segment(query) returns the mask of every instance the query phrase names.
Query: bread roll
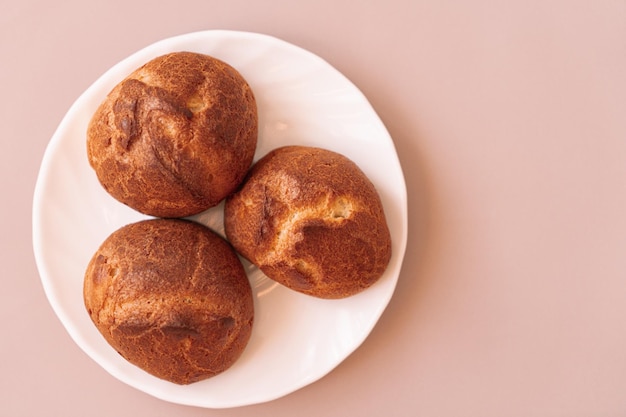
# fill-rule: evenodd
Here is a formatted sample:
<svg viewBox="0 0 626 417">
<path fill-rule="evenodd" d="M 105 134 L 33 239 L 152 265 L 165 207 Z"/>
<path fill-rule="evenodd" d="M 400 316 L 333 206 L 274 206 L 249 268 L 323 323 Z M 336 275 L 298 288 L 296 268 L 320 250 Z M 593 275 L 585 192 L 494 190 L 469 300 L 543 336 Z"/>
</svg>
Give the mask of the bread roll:
<svg viewBox="0 0 626 417">
<path fill-rule="evenodd" d="M 380 278 L 387 266 L 391 255 L 391 240 L 381 201 L 374 186 L 356 164 L 340 154 L 323 149 L 299 146 L 287 146 L 270 152 L 253 166 L 241 189 L 226 200 L 224 214 L 225 230 L 228 239 L 239 253 L 261 269 L 268 277 L 296 291 L 322 298 L 344 298 L 355 294 L 369 287 Z"/>
<path fill-rule="evenodd" d="M 154 376 L 178 384 L 187 384 L 214 376 L 228 369 L 241 355 L 250 338 L 254 315 L 253 300 L 250 286 L 242 265 L 231 246 L 223 239 L 206 227 L 186 220 L 168 219 L 153 219 L 127 225 L 111 234 L 92 257 L 84 277 L 84 303 L 93 322 L 109 344 L 126 359 Z"/>
<path fill-rule="evenodd" d="M 257 143 L 258 121 L 254 95 L 244 78 L 231 66 L 210 56 L 187 52 L 175 52 L 156 58 L 133 72 L 113 89 L 91 118 L 87 133 L 87 149 L 89 161 L 102 185 L 114 198 L 140 212 L 157 217 L 183 217 L 196 214 L 218 204 L 240 184 L 252 162 Z"/>
</svg>

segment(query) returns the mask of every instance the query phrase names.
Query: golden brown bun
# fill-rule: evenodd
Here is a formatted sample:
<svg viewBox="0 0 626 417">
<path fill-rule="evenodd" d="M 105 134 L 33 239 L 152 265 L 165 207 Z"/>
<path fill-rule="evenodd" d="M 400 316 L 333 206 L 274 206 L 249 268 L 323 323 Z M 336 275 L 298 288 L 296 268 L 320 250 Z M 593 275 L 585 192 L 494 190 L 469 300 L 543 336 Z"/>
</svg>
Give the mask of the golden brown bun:
<svg viewBox="0 0 626 417">
<path fill-rule="evenodd" d="M 91 259 L 84 278 L 84 302 L 91 319 L 110 345 L 118 351 L 125 359 L 157 377 L 179 384 L 187 384 L 211 377 L 226 370 L 240 357 L 251 335 L 254 311 L 251 288 L 241 263 L 231 246 L 223 239 L 204 226 L 186 220 L 168 219 L 154 219 L 131 224 L 119 229 L 107 238 Z"/>
<path fill-rule="evenodd" d="M 136 210 L 149 215 L 161 217 L 183 217 L 198 213 L 214 206 L 236 189 L 250 167 L 256 149 L 258 125 L 256 103 L 250 87 L 238 72 L 228 64 L 206 55 L 187 52 L 178 52 L 158 57 L 136 70 L 113 89 L 91 118 L 87 134 L 87 148 L 89 161 L 102 185 L 116 199 Z"/>
<path fill-rule="evenodd" d="M 290 146 L 273 150 L 253 166 L 241 189 L 226 200 L 224 215 L 226 235 L 237 251 L 261 269 L 267 276 L 291 289 L 320 298 L 342 298 L 358 293 L 378 280 L 387 267 L 391 253 L 391 240 L 380 199 L 373 185 L 357 165 L 342 155 L 323 149 L 299 146 Z"/>
</svg>

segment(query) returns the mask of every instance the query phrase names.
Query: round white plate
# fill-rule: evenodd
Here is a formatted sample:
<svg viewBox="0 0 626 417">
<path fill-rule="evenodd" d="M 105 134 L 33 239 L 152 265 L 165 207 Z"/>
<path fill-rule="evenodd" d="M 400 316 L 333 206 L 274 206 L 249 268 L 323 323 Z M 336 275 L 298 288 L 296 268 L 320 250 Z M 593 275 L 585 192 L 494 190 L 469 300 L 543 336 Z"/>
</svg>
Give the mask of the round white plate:
<svg viewBox="0 0 626 417">
<path fill-rule="evenodd" d="M 406 245 L 407 215 L 406 186 L 393 143 L 383 124 L 362 93 L 346 78 L 326 62 L 313 54 L 276 38 L 252 33 L 228 31 L 203 31 L 170 38 L 146 47 L 111 68 L 81 95 L 68 111 L 46 149 L 35 189 L 33 212 L 33 241 L 35 257 L 45 292 L 55 312 L 75 342 L 94 360 L 118 379 L 144 392 L 170 402 L 210 408 L 232 407 L 264 402 L 283 396 L 317 380 L 337 366 L 365 340 L 390 300 L 397 282 Z M 344 154 L 358 164 L 379 190 L 391 232 L 393 254 L 387 271 L 376 284 L 358 295 L 343 300 L 322 300 L 296 293 L 270 281 L 254 267 L 246 264 L 253 289 L 255 302 L 255 324 L 249 344 L 241 358 L 227 371 L 213 378 L 183 387 L 156 378 L 127 362 L 108 345 L 92 323 L 84 307 L 82 296 L 83 273 L 92 255 L 108 235 L 123 225 L 147 218 L 111 198 L 100 185 L 87 160 L 85 132 L 92 114 L 109 91 L 130 72 L 154 57 L 170 52 L 183 50 L 201 52 L 222 59 L 238 69 L 251 85 L 257 99 L 260 125 L 256 160 L 277 146 L 296 144 L 324 147 Z M 193 218 L 223 234 L 221 205 Z"/>
</svg>

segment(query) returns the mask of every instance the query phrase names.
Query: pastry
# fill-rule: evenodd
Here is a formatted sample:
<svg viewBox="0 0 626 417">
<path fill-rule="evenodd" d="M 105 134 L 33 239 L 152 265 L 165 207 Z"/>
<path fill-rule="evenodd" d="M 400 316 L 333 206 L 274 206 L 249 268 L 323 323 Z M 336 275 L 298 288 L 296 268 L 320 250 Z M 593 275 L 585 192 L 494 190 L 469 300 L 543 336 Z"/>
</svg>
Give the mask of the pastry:
<svg viewBox="0 0 626 417">
<path fill-rule="evenodd" d="M 91 320 L 110 345 L 125 359 L 156 377 L 178 384 L 187 384 L 217 375 L 232 366 L 244 350 L 250 338 L 254 316 L 252 292 L 241 262 L 232 248 L 225 240 L 205 226 L 190 221 L 177 219 L 150 219 L 127 225 L 114 232 L 103 242 L 88 264 L 84 278 L 84 303 Z"/>
<path fill-rule="evenodd" d="M 226 236 L 239 253 L 261 269 L 268 277 L 295 291 L 321 298 L 343 298 L 356 294 L 374 284 L 385 271 L 391 257 L 391 240 L 381 201 L 375 187 L 357 165 L 343 155 L 324 149 L 302 146 L 286 146 L 272 151 L 255 164 L 240 189 L 226 200 L 224 211 L 224 221 Z"/>
<path fill-rule="evenodd" d="M 244 78 L 233 67 L 211 56 L 188 52 L 175 52 L 155 58 L 133 72 L 112 90 L 98 108 L 89 124 L 87 134 L 87 150 L 89 162 L 103 187 L 117 200 L 144 214 L 160 217 L 184 217 L 196 214 L 216 205 L 237 188 L 251 165 L 257 144 L 258 122 L 256 103 L 252 90 Z"/>
</svg>

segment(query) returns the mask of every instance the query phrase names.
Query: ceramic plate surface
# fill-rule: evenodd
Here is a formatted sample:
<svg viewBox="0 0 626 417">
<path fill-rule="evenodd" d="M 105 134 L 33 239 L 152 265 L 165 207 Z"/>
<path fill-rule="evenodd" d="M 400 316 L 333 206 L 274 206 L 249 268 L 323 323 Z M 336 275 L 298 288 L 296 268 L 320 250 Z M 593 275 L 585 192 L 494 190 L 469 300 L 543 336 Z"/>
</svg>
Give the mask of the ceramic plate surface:
<svg viewBox="0 0 626 417">
<path fill-rule="evenodd" d="M 146 47 L 111 68 L 81 95 L 68 111 L 46 149 L 35 189 L 33 212 L 33 241 L 35 257 L 45 291 L 51 305 L 72 338 L 89 356 L 116 378 L 144 392 L 170 402 L 210 408 L 232 407 L 264 402 L 281 397 L 317 380 L 337 366 L 365 340 L 386 307 L 395 289 L 406 245 L 407 209 L 405 182 L 393 143 L 383 124 L 364 96 L 350 81 L 322 59 L 298 47 L 269 36 L 234 31 L 205 31 L 169 38 Z M 109 91 L 128 74 L 149 60 L 165 53 L 184 50 L 205 53 L 226 61 L 240 71 L 254 90 L 259 112 L 259 139 L 255 160 L 278 146 L 296 144 L 323 147 L 344 154 L 358 164 L 375 185 L 382 199 L 392 237 L 392 258 L 385 274 L 376 284 L 358 295 L 343 300 L 321 300 L 297 293 L 272 282 L 254 267 L 246 263 L 255 299 L 255 326 L 249 343 L 242 357 L 227 371 L 210 379 L 186 386 L 181 386 L 158 379 L 127 362 L 108 345 L 92 323 L 84 307 L 82 296 L 83 275 L 90 258 L 99 246 L 113 231 L 126 224 L 147 218 L 113 199 L 102 188 L 87 161 L 85 132 L 91 116 Z M 223 235 L 221 204 L 193 218 Z"/>
</svg>

